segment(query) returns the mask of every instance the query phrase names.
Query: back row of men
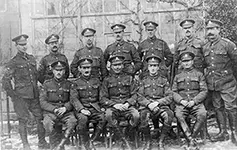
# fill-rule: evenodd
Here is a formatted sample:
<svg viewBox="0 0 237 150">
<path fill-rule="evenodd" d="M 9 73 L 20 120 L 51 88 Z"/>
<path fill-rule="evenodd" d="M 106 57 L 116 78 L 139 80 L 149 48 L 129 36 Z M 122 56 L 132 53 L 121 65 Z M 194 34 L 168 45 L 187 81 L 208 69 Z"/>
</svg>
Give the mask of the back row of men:
<svg viewBox="0 0 237 150">
<path fill-rule="evenodd" d="M 194 35 L 194 27 L 195 21 L 191 19 L 185 19 L 180 24 L 185 33 L 185 37 L 179 42 L 175 48 L 175 55 L 173 56 L 166 42 L 160 39 L 155 36 L 157 23 L 150 21 L 144 23 L 148 38 L 141 43 L 137 49 L 131 44 L 123 40 L 123 36 L 126 26 L 119 24 L 111 25 L 116 41 L 107 47 L 104 52 L 100 48 L 93 46 L 95 30 L 90 28 L 85 28 L 82 32 L 85 47 L 78 50 L 75 54 L 70 68 L 66 56 L 58 52 L 59 48 L 59 36 L 54 34 L 49 36 L 44 42 L 50 47 L 50 53 L 41 59 L 38 69 L 36 67 L 36 61 L 34 57 L 26 53 L 28 36 L 24 34 L 12 39 L 16 44 L 18 51 L 17 55 L 10 60 L 6 66 L 6 70 L 2 80 L 3 86 L 7 93 L 12 99 L 15 111 L 18 116 L 19 122 L 19 131 L 24 149 L 31 149 L 27 139 L 26 124 L 31 111 L 37 120 L 37 124 L 39 143 L 39 148 L 48 148 L 49 146 L 45 140 L 45 129 L 52 133 L 50 137 L 50 143 L 52 148 L 63 149 L 65 142 L 76 125 L 83 144 L 88 149 L 92 148 L 88 145 L 88 140 L 87 123 L 91 120 L 97 120 L 97 125 L 94 134 L 91 139 L 92 142 L 100 133 L 106 121 L 110 127 L 114 127 L 120 134 L 129 149 L 131 148 L 115 120 L 121 116 L 130 119 L 131 131 L 138 127 L 144 133 L 146 142 L 143 149 L 150 149 L 150 131 L 147 116 L 151 116 L 154 125 L 157 126 L 160 117 L 163 121 L 163 126 L 161 135 L 159 139 L 159 148 L 164 149 L 163 139 L 165 135 L 170 129 L 174 115 L 176 116 L 187 138 L 188 147 L 196 146 L 195 138 L 206 117 L 206 110 L 203 104 L 208 92 L 209 94 L 217 115 L 220 131 L 215 137 L 216 140 L 225 140 L 229 137 L 226 126 L 226 110 L 231 126 L 232 141 L 235 143 L 237 138 L 236 103 L 237 91 L 234 73 L 237 61 L 237 52 L 235 44 L 219 35 L 222 26 L 222 22 L 213 19 L 206 22 L 206 27 L 207 41 L 203 42 Z M 59 141 L 54 141 L 57 136 L 54 128 L 57 121 L 61 121 L 68 125 L 63 138 Z M 185 120 L 186 116 L 193 113 L 197 120 L 191 132 Z M 66 79 L 69 77 L 69 69 L 76 79 L 71 82 Z M 38 81 L 43 84 L 42 92 L 39 93 L 37 86 Z M 134 79 L 135 74 L 139 72 L 140 80 L 138 84 Z M 175 109 L 172 111 L 169 106 L 173 100 L 176 105 Z M 167 68 L 172 65 L 171 77 Z M 105 63 L 110 62 L 110 68 L 108 71 Z M 105 108 L 104 112 L 100 109 Z"/>
</svg>

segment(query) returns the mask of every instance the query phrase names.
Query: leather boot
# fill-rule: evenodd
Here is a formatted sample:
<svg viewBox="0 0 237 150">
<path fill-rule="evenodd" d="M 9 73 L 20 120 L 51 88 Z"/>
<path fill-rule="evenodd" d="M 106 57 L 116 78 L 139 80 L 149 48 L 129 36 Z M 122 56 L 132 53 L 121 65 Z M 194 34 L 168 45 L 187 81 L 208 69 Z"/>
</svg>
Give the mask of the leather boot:
<svg viewBox="0 0 237 150">
<path fill-rule="evenodd" d="M 227 118 L 225 111 L 216 110 L 218 111 L 216 111 L 217 115 L 217 119 L 220 124 L 220 131 L 213 139 L 213 141 L 225 141 L 229 139 L 229 135 L 227 131 L 226 122 L 226 116 Z"/>
<path fill-rule="evenodd" d="M 64 150 L 64 145 L 67 140 L 70 136 L 71 130 L 73 129 L 69 128 L 65 131 L 65 132 L 64 136 L 61 141 L 58 145 L 56 149 L 57 150 Z"/>
<path fill-rule="evenodd" d="M 82 144 L 81 145 L 82 149 L 89 150 L 91 150 L 90 146 L 90 142 L 88 132 L 87 134 L 84 130 L 83 132 L 79 132 L 79 136 L 81 140 Z"/>
<path fill-rule="evenodd" d="M 123 132 L 120 128 L 121 127 L 116 126 L 116 131 L 117 129 L 116 133 L 117 132 L 119 137 L 121 138 L 128 150 L 132 150 L 132 147 L 126 138 L 124 133 Z"/>
<path fill-rule="evenodd" d="M 99 137 L 102 131 L 102 129 L 98 127 L 97 127 L 94 132 L 91 138 L 90 146 L 92 150 L 95 150 L 96 149 L 94 145 L 94 141 Z"/>
<path fill-rule="evenodd" d="M 160 137 L 158 143 L 158 149 L 161 150 L 165 150 L 164 145 L 164 141 L 166 134 L 167 136 L 168 130 L 169 132 L 171 128 L 172 127 L 164 123 L 162 129 Z"/>
<path fill-rule="evenodd" d="M 50 149 L 50 144 L 46 142 L 45 137 L 45 129 L 43 125 L 42 120 L 37 120 L 37 127 L 38 141 L 39 141 L 38 144 L 38 148 L 41 149 Z"/>
<path fill-rule="evenodd" d="M 30 146 L 28 142 L 27 135 L 27 126 L 26 128 L 27 121 L 22 119 L 20 119 L 19 122 L 19 131 L 20 137 L 22 141 L 23 145 L 23 150 L 31 150 Z"/>
<path fill-rule="evenodd" d="M 145 144 L 143 148 L 143 150 L 150 150 L 151 148 L 151 136 L 149 127 L 148 127 L 144 129 L 143 132 L 145 140 Z"/>
<path fill-rule="evenodd" d="M 228 111 L 228 116 L 229 122 L 231 133 L 231 140 L 236 146 L 237 144 L 237 124 L 236 120 L 237 122 L 236 115 L 237 115 L 236 110 L 231 110 L 233 111 Z"/>
<path fill-rule="evenodd" d="M 53 149 L 55 149 L 59 144 L 61 140 L 62 135 L 61 131 L 61 127 L 56 126 L 50 134 L 49 137 L 50 148 Z"/>
<path fill-rule="evenodd" d="M 192 137 L 193 138 L 195 139 L 199 132 L 204 123 L 204 121 L 202 120 L 197 120 L 193 128 Z"/>
</svg>

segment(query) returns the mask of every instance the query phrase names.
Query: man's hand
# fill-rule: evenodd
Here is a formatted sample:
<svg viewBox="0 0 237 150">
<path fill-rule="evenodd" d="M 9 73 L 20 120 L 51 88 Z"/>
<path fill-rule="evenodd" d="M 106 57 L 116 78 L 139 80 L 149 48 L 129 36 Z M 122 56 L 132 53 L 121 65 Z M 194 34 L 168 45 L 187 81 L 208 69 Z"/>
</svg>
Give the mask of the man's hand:
<svg viewBox="0 0 237 150">
<path fill-rule="evenodd" d="M 115 104 L 113 107 L 118 110 L 123 111 L 123 104 Z"/>
<path fill-rule="evenodd" d="M 187 107 L 190 108 L 194 106 L 195 104 L 195 102 L 194 101 L 190 101 L 187 103 Z"/>
<path fill-rule="evenodd" d="M 152 112 L 156 106 L 157 107 L 159 104 L 160 103 L 156 101 L 151 103 L 148 105 L 148 107 Z"/>
<path fill-rule="evenodd" d="M 131 105 L 127 102 L 125 104 L 124 103 L 122 107 L 124 111 L 127 110 L 129 109 L 127 108 Z"/>
<path fill-rule="evenodd" d="M 185 107 L 187 107 L 188 103 L 187 101 L 183 100 L 181 100 L 180 103 Z"/>
<path fill-rule="evenodd" d="M 59 108 L 58 108 L 56 113 L 58 116 L 62 116 L 66 111 L 66 107 L 61 107 Z"/>
<path fill-rule="evenodd" d="M 82 109 L 81 112 L 83 114 L 87 116 L 90 116 L 91 114 L 91 112 L 90 111 L 86 109 Z"/>
</svg>

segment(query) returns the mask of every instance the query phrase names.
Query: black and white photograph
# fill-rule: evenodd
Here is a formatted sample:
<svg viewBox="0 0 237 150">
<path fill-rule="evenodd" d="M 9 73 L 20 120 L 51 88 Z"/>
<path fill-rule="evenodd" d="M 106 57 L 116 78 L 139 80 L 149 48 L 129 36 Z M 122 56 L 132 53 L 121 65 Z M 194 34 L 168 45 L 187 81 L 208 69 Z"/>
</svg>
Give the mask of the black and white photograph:
<svg viewBox="0 0 237 150">
<path fill-rule="evenodd" d="M 0 144 L 1 150 L 237 150 L 237 0 L 0 0 Z"/>
</svg>

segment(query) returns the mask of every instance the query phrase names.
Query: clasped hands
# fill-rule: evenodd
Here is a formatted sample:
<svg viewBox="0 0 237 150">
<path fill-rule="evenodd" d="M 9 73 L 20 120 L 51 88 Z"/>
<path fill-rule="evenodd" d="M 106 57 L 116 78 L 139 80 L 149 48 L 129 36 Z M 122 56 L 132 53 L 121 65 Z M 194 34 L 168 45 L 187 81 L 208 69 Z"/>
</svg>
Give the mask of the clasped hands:
<svg viewBox="0 0 237 150">
<path fill-rule="evenodd" d="M 158 111 L 159 109 L 158 104 L 159 106 L 159 102 L 155 101 L 153 102 L 151 102 L 148 106 L 149 109 L 154 112 Z"/>
<path fill-rule="evenodd" d="M 180 102 L 184 107 L 191 108 L 196 104 L 194 103 L 196 102 L 192 101 L 181 100 Z"/>
<path fill-rule="evenodd" d="M 61 116 L 66 112 L 66 107 L 61 107 L 54 109 L 54 113 L 58 116 L 60 117 Z"/>
<path fill-rule="evenodd" d="M 120 104 L 115 104 L 113 107 L 118 110 L 123 111 L 128 110 L 129 105 L 130 104 L 126 102 L 125 104 L 119 103 Z"/>
</svg>

